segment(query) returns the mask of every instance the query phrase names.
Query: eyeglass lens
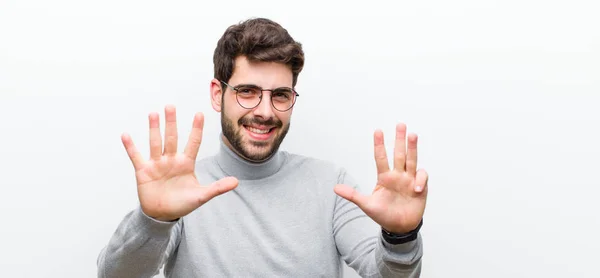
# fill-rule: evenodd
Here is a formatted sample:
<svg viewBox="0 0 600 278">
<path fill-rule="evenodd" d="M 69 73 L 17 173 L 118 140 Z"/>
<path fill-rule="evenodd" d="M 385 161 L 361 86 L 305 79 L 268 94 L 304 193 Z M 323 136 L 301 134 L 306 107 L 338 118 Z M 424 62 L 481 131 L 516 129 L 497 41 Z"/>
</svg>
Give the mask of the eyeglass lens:
<svg viewBox="0 0 600 278">
<path fill-rule="evenodd" d="M 260 102 L 262 93 L 261 88 L 257 87 L 249 86 L 242 86 L 237 88 L 237 99 L 240 105 L 245 108 L 250 109 L 256 107 Z M 284 111 L 290 109 L 293 105 L 295 100 L 296 94 L 292 89 L 288 88 L 279 88 L 271 90 L 271 98 L 272 104 L 277 110 Z"/>
</svg>

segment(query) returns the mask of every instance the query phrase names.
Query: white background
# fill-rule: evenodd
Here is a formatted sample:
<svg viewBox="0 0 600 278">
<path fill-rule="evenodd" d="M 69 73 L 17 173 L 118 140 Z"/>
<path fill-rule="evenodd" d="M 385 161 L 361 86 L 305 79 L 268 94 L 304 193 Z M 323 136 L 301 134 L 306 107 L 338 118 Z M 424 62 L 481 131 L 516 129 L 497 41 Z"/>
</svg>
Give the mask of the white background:
<svg viewBox="0 0 600 278">
<path fill-rule="evenodd" d="M 284 149 L 334 161 L 346 168 L 371 191 L 376 175 L 372 151 L 372 131 L 383 128 L 388 143 L 393 139 L 394 124 L 401 121 L 420 136 L 419 162 L 430 174 L 430 192 L 423 230 L 425 254 L 422 277 L 599 277 L 600 230 L 599 226 L 600 146 L 600 10 L 596 1 L 483 1 L 479 0 L 429 1 L 308 3 L 271 1 L 0 1 L 0 6 L 0 209 L 3 213 L 0 233 L 0 264 L 4 277 L 96 277 L 96 257 L 124 215 L 138 204 L 133 170 L 119 139 L 122 132 L 130 132 L 138 146 L 147 155 L 147 114 L 171 103 L 178 107 L 180 143 L 184 145 L 195 111 L 206 112 L 206 132 L 199 156 L 211 155 L 218 145 L 219 115 L 210 108 L 208 87 L 212 74 L 212 52 L 225 27 L 250 17 L 261 16 L 280 21 L 305 48 L 307 65 L 298 82 L 299 98 Z"/>
</svg>

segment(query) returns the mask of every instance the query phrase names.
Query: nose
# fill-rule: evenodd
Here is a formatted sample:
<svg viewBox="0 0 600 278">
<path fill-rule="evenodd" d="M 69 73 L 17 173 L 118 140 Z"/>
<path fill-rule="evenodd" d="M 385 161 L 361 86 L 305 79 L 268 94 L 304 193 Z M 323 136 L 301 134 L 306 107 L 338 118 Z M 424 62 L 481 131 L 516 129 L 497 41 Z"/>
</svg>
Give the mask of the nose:
<svg viewBox="0 0 600 278">
<path fill-rule="evenodd" d="M 262 99 L 257 107 L 254 108 L 253 113 L 255 116 L 260 117 L 264 119 L 270 119 L 275 117 L 272 104 L 271 101 L 270 91 L 264 91 L 262 95 Z"/>
</svg>

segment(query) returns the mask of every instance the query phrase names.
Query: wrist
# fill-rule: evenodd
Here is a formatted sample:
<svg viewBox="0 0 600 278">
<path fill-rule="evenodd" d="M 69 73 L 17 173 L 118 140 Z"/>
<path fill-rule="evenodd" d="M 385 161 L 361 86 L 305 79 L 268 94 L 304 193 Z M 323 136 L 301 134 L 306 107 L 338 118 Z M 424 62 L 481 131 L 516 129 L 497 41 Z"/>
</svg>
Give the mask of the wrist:
<svg viewBox="0 0 600 278">
<path fill-rule="evenodd" d="M 140 206 L 140 208 L 143 214 L 149 218 L 156 221 L 161 222 L 167 222 L 165 223 L 171 222 L 175 222 L 179 220 L 179 217 L 177 218 L 170 217 L 165 215 L 158 215 L 154 213 L 151 213 L 145 210 L 144 207 Z"/>
<path fill-rule="evenodd" d="M 154 220 L 161 222 L 175 222 L 180 219 L 178 218 L 180 217 L 176 217 L 159 213 L 158 213 L 155 211 L 151 211 L 147 209 L 144 208 L 144 206 L 141 206 L 141 209 L 144 214 L 148 217 Z"/>
<path fill-rule="evenodd" d="M 405 233 L 397 233 L 391 232 L 387 230 L 383 227 L 381 229 L 383 239 L 388 243 L 393 244 L 400 244 L 409 242 L 417 239 L 418 235 L 419 232 L 423 224 L 423 219 L 421 219 L 421 220 L 417 226 L 417 227 L 410 231 Z"/>
<path fill-rule="evenodd" d="M 393 234 L 407 234 L 418 228 L 418 227 L 420 224 L 419 222 L 418 224 L 412 227 L 401 227 L 403 228 L 395 227 L 387 227 L 382 225 L 381 228 L 383 230 L 388 233 Z"/>
<path fill-rule="evenodd" d="M 165 222 L 175 222 L 179 220 L 181 218 L 174 218 L 176 219 L 171 218 L 167 218 L 159 217 L 158 218 L 154 218 L 155 220 Z"/>
</svg>

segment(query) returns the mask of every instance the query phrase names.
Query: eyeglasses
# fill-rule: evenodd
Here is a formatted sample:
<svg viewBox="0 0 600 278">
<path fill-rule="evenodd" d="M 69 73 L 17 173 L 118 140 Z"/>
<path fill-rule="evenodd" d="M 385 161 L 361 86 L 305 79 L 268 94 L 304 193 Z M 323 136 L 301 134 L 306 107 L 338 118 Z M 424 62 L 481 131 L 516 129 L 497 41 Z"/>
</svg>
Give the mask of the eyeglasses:
<svg viewBox="0 0 600 278">
<path fill-rule="evenodd" d="M 299 94 L 292 88 L 286 87 L 281 87 L 273 89 L 264 89 L 259 86 L 251 84 L 243 84 L 234 87 L 223 81 L 221 82 L 236 92 L 236 98 L 239 105 L 247 109 L 252 109 L 258 106 L 262 100 L 263 95 L 263 91 L 271 91 L 271 103 L 274 108 L 279 111 L 284 112 L 292 108 Z"/>
</svg>

